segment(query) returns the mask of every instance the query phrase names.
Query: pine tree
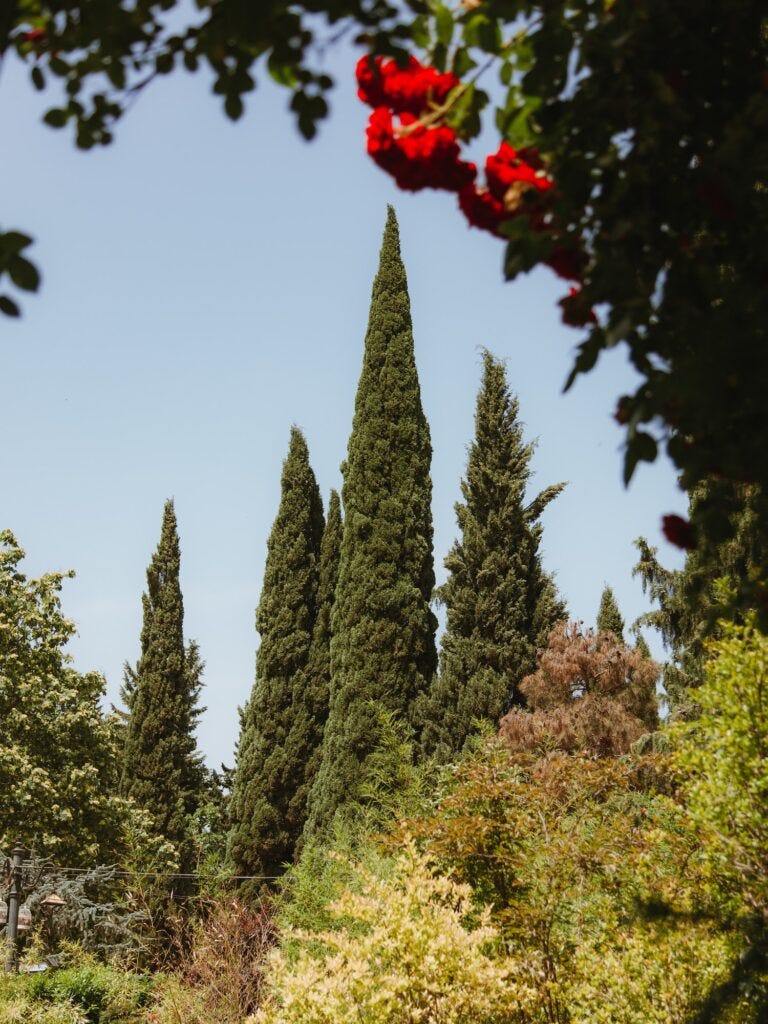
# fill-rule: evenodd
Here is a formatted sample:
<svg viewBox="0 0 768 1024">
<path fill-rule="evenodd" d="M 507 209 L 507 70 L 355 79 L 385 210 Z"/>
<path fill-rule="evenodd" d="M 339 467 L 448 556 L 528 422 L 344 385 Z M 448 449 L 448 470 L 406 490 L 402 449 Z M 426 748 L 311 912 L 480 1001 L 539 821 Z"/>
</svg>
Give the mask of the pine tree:
<svg viewBox="0 0 768 1024">
<path fill-rule="evenodd" d="M 430 475 L 431 447 L 429 431 L 422 407 L 414 355 L 410 305 L 394 210 L 389 208 L 377 275 L 374 281 L 362 372 L 357 391 L 353 425 L 343 470 L 344 529 L 331 644 L 332 691 L 321 766 L 310 797 L 309 833 L 324 831 L 338 807 L 355 796 L 365 763 L 377 744 L 378 729 L 371 702 L 400 715 L 413 725 L 416 699 L 427 687 L 436 667 L 435 618 L 429 605 L 434 584 Z"/>
<path fill-rule="evenodd" d="M 261 638 L 256 661 L 256 680 L 243 717 L 230 810 L 232 825 L 228 843 L 229 858 L 238 875 L 276 875 L 291 859 L 305 820 L 307 793 L 323 725 L 314 718 L 325 700 L 314 685 L 307 668 L 316 621 L 323 518 L 322 502 L 303 435 L 295 426 L 291 431 L 289 450 L 283 465 L 279 509 L 269 538 L 262 592 L 256 615 L 256 626 Z"/>
<path fill-rule="evenodd" d="M 611 587 L 606 584 L 603 590 L 596 624 L 598 631 L 611 631 L 621 643 L 624 643 L 624 620 L 620 612 Z"/>
<path fill-rule="evenodd" d="M 447 622 L 441 645 L 440 672 L 421 708 L 422 748 L 443 758 L 459 750 L 484 721 L 495 727 L 509 705 L 524 703 L 516 684 L 535 669 L 537 648 L 544 647 L 551 628 L 567 614 L 551 577 L 543 569 L 539 550 L 542 528 L 539 519 L 545 507 L 562 491 L 564 484 L 551 485 L 528 503 L 525 494 L 530 476 L 530 462 L 535 445 L 524 442 L 517 398 L 510 394 L 503 364 L 486 351 L 483 356 L 483 377 L 476 408 L 474 440 L 469 452 L 466 477 L 461 483 L 462 501 L 455 506 L 460 535 L 444 562 L 450 576 L 438 592 L 447 610 Z"/>
<path fill-rule="evenodd" d="M 195 642 L 185 647 L 183 632 L 183 603 L 179 580 L 180 548 L 173 500 L 165 504 L 160 541 L 147 570 L 147 591 L 143 596 L 143 620 L 140 657 L 134 669 L 127 667 L 124 691 L 128 704 L 121 786 L 122 793 L 150 814 L 155 832 L 174 844 L 179 853 L 181 871 L 191 868 L 191 844 L 188 833 L 188 821 L 200 802 L 204 786 L 205 770 L 196 749 L 195 728 L 202 709 L 199 704 L 203 666 Z"/>
</svg>

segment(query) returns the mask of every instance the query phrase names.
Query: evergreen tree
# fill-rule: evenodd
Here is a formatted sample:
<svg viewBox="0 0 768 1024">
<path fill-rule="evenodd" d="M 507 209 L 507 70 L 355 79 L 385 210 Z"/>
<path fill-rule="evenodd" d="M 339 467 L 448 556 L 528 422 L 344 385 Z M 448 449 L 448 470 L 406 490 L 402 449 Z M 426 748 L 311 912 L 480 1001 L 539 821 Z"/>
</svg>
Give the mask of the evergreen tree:
<svg viewBox="0 0 768 1024">
<path fill-rule="evenodd" d="M 596 624 L 598 631 L 611 631 L 621 643 L 624 643 L 624 620 L 620 612 L 611 588 L 606 584 L 603 590 Z"/>
<path fill-rule="evenodd" d="M 328 513 L 321 545 L 317 599 L 317 614 L 309 654 L 307 674 L 308 679 L 307 726 L 313 733 L 311 762 L 307 774 L 308 780 L 314 780 L 321 760 L 323 735 L 328 715 L 331 680 L 331 659 L 332 613 L 335 602 L 338 579 L 343 529 L 340 498 L 336 490 L 331 490 Z"/>
<path fill-rule="evenodd" d="M 525 502 L 534 443 L 524 443 L 517 398 L 510 394 L 503 364 L 486 351 L 483 356 L 483 377 L 475 414 L 475 437 L 469 452 L 466 477 L 461 483 L 462 501 L 455 506 L 460 534 L 445 561 L 450 576 L 438 592 L 447 610 L 447 622 L 441 645 L 440 672 L 427 698 L 421 702 L 422 748 L 443 757 L 459 750 L 484 721 L 495 726 L 509 705 L 524 703 L 517 683 L 536 668 L 536 648 L 543 648 L 552 627 L 567 614 L 550 576 L 543 569 L 539 550 L 542 528 L 539 519 L 545 507 L 563 490 L 563 483 L 548 487 L 530 502 Z"/>
<path fill-rule="evenodd" d="M 256 615 L 256 626 L 261 638 L 256 661 L 256 681 L 243 717 L 230 810 L 232 826 L 228 843 L 229 857 L 238 875 L 276 875 L 292 857 L 305 820 L 308 787 L 323 726 L 314 717 L 326 698 L 319 694 L 309 673 L 310 648 L 316 621 L 323 518 L 322 502 L 303 434 L 294 426 L 282 471 L 280 504 L 269 539 L 262 592 Z"/>
<path fill-rule="evenodd" d="M 353 425 L 343 470 L 344 527 L 331 642 L 332 691 L 321 766 L 310 797 L 309 832 L 324 831 L 339 806 L 355 796 L 367 758 L 377 746 L 379 730 L 371 701 L 414 724 L 416 699 L 427 687 L 436 667 L 435 618 L 429 605 L 434 584 L 430 476 L 431 446 L 428 426 L 423 412 L 414 355 L 409 296 L 394 211 L 389 208 L 377 274 L 373 288 L 362 372 L 357 391 Z"/>
<path fill-rule="evenodd" d="M 699 536 L 697 546 L 688 553 L 682 570 L 668 570 L 659 563 L 656 550 L 642 537 L 635 542 L 641 556 L 632 573 L 640 576 L 644 591 L 658 607 L 640 618 L 637 623 L 652 626 L 658 630 L 671 658 L 664 668 L 663 683 L 672 718 L 691 718 L 699 714 L 695 693 L 703 678 L 707 642 L 717 634 L 717 622 L 722 619 L 742 621 L 750 610 L 764 611 L 756 598 L 760 591 L 758 583 L 768 564 L 768 499 L 760 487 L 712 478 L 691 493 L 689 499 L 689 515 L 695 522 L 707 518 L 709 523 L 706 533 Z M 720 540 L 711 539 L 719 532 Z"/>
<path fill-rule="evenodd" d="M 192 846 L 188 832 L 189 820 L 201 800 L 205 778 L 205 770 L 196 749 L 195 728 L 202 709 L 199 704 L 203 666 L 195 642 L 185 647 L 183 633 L 183 603 L 179 580 L 180 550 L 173 500 L 165 504 L 160 541 L 147 570 L 147 591 L 143 596 L 143 620 L 140 657 L 134 669 L 128 668 L 123 692 L 128 702 L 121 784 L 122 793 L 149 813 L 155 833 L 173 843 L 179 853 L 181 871 L 192 867 Z"/>
</svg>

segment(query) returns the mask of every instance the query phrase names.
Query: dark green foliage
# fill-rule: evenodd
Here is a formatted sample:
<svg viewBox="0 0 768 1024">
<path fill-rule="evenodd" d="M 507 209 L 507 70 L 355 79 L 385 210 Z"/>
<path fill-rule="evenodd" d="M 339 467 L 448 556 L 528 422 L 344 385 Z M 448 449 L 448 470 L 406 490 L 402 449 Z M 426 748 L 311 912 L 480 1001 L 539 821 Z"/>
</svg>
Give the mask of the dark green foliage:
<svg viewBox="0 0 768 1024">
<path fill-rule="evenodd" d="M 606 583 L 602 595 L 596 623 L 598 631 L 610 631 L 624 644 L 624 620 L 620 612 L 611 588 Z"/>
<path fill-rule="evenodd" d="M 142 597 L 144 614 L 141 638 L 141 653 L 135 669 L 128 668 L 123 691 L 128 703 L 121 790 L 149 813 L 154 831 L 174 844 L 179 854 L 180 871 L 192 868 L 192 846 L 189 834 L 189 819 L 200 803 L 205 777 L 201 756 L 197 752 L 194 732 L 201 710 L 199 703 L 202 667 L 197 646 L 193 641 L 185 648 L 183 632 L 183 603 L 179 580 L 180 549 L 173 501 L 165 504 L 160 542 L 147 570 L 147 591 Z"/>
<path fill-rule="evenodd" d="M 650 649 L 643 635 L 638 632 L 636 640 L 635 648 L 640 655 L 645 658 L 650 658 L 651 654 Z"/>
<path fill-rule="evenodd" d="M 340 498 L 336 490 L 331 490 L 327 517 L 321 545 L 317 599 L 317 612 L 310 649 L 307 670 L 307 701 L 308 725 L 314 734 L 313 749 L 307 771 L 307 778 L 311 786 L 321 763 L 323 734 L 328 716 L 331 679 L 331 656 L 332 616 L 338 580 L 343 530 Z"/>
<path fill-rule="evenodd" d="M 307 667 L 316 620 L 323 520 L 322 502 L 303 434 L 294 426 L 282 472 L 280 505 L 269 539 L 262 592 L 255 623 L 261 637 L 256 666 L 256 681 L 243 717 L 230 810 L 232 825 L 228 845 L 229 857 L 237 875 L 277 875 L 293 857 L 296 842 L 304 825 L 308 790 L 323 726 L 313 716 L 326 699 L 314 686 Z"/>
<path fill-rule="evenodd" d="M 422 745 L 426 753 L 438 752 L 442 757 L 460 750 L 468 738 L 486 723 L 495 727 L 509 705 L 524 703 L 516 685 L 536 667 L 536 649 L 543 647 L 554 624 L 566 616 L 566 608 L 558 596 L 552 578 L 543 570 L 539 548 L 542 530 L 539 519 L 544 509 L 562 490 L 563 484 L 552 485 L 528 503 L 526 495 L 534 444 L 524 442 L 517 398 L 510 394 L 503 364 L 486 351 L 483 357 L 483 379 L 477 402 L 474 440 L 469 452 L 466 477 L 461 483 L 463 500 L 455 505 L 460 534 L 445 561 L 450 576 L 439 592 L 447 610 L 447 624 L 441 647 L 440 672 L 427 699 L 421 702 Z"/>
<path fill-rule="evenodd" d="M 664 644 L 671 654 L 671 661 L 665 665 L 663 681 L 671 716 L 685 718 L 696 714 L 695 698 L 691 692 L 701 684 L 706 641 L 715 635 L 718 619 L 725 618 L 742 621 L 745 613 L 766 593 L 760 581 L 768 563 L 768 508 L 763 491 L 755 485 L 734 484 L 724 479 L 712 479 L 695 489 L 690 497 L 689 512 L 692 520 L 715 517 L 729 520 L 722 532 L 727 539 L 714 542 L 710 532 L 699 534 L 697 548 L 688 553 L 683 570 L 668 570 L 659 563 L 655 549 L 642 537 L 635 542 L 641 556 L 633 574 L 640 575 L 644 591 L 658 607 L 638 620 L 659 630 Z"/>
<path fill-rule="evenodd" d="M 373 288 L 363 367 L 357 391 L 353 426 L 343 470 L 344 528 L 331 643 L 332 691 L 321 767 L 310 797 L 309 832 L 324 831 L 340 804 L 355 797 L 365 762 L 376 747 L 378 730 L 370 702 L 374 701 L 413 724 L 416 698 L 425 691 L 436 668 L 435 617 L 429 605 L 434 584 L 430 476 L 431 446 L 428 426 L 423 412 L 414 355 L 409 296 L 394 211 L 389 209 L 377 275 Z"/>
</svg>

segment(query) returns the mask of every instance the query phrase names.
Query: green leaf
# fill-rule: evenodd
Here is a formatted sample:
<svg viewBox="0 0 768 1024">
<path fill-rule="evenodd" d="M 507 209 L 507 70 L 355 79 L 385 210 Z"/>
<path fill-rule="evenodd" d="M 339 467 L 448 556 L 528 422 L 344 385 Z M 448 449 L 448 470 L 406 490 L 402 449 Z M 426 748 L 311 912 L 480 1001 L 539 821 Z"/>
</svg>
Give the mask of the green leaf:
<svg viewBox="0 0 768 1024">
<path fill-rule="evenodd" d="M 69 73 L 69 65 L 62 58 L 55 56 L 51 56 L 49 63 L 50 70 L 55 75 L 59 77 L 66 77 Z"/>
<path fill-rule="evenodd" d="M 267 65 L 270 77 L 279 85 L 294 89 L 298 83 L 295 68 L 290 64 L 279 61 L 271 55 Z"/>
<path fill-rule="evenodd" d="M 38 65 L 34 65 L 31 71 L 31 79 L 34 86 L 39 92 L 45 88 L 45 78 L 41 69 Z"/>
<path fill-rule="evenodd" d="M 8 267 L 8 271 L 13 282 L 17 287 L 27 291 L 37 291 L 40 283 L 40 274 L 34 264 L 20 256 L 16 255 L 9 262 Z"/>
<path fill-rule="evenodd" d="M 30 236 L 14 230 L 0 234 L 0 252 L 11 256 L 22 251 L 31 244 L 33 240 Z"/>
<path fill-rule="evenodd" d="M 227 115 L 231 120 L 236 121 L 241 117 L 244 111 L 244 107 L 242 99 L 238 94 L 231 93 L 225 98 L 224 108 Z"/>
<path fill-rule="evenodd" d="M 629 438 L 626 450 L 623 475 L 625 486 L 629 483 L 639 461 L 653 462 L 657 456 L 658 448 L 656 440 L 648 433 L 641 431 L 636 431 Z"/>
<path fill-rule="evenodd" d="M 173 54 L 166 51 L 159 54 L 158 55 L 155 60 L 155 67 L 158 74 L 168 74 L 173 70 L 174 64 L 174 58 Z"/>
<path fill-rule="evenodd" d="M 67 114 L 65 110 L 60 108 L 51 108 L 44 115 L 43 120 L 48 126 L 55 128 L 61 128 L 65 126 L 67 121 Z"/>
<path fill-rule="evenodd" d="M 443 4 L 439 4 L 435 11 L 435 23 L 437 39 L 446 46 L 450 45 L 453 36 L 454 28 L 454 21 L 453 16 L 449 8 Z"/>
<path fill-rule="evenodd" d="M 426 49 L 430 43 L 430 36 L 427 21 L 424 16 L 418 16 L 412 23 L 410 27 L 410 35 L 413 42 L 418 48 Z"/>
<path fill-rule="evenodd" d="M 20 317 L 20 310 L 18 305 L 9 297 L 4 295 L 0 295 L 0 312 L 11 317 Z"/>
<path fill-rule="evenodd" d="M 452 71 L 457 77 L 461 78 L 477 66 L 477 62 L 471 57 L 468 50 L 464 47 L 460 47 L 455 52 L 452 65 Z"/>
<path fill-rule="evenodd" d="M 497 21 L 480 12 L 471 16 L 464 26 L 464 38 L 467 45 L 471 47 L 477 47 L 489 53 L 496 53 L 501 49 L 502 43 L 501 29 Z"/>
</svg>

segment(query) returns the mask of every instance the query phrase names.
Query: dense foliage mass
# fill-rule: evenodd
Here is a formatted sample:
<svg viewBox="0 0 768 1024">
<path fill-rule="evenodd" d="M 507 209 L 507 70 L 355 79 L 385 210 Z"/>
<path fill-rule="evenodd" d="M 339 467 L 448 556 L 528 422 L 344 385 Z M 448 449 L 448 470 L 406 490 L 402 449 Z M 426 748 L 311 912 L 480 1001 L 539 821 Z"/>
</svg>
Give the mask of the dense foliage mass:
<svg viewBox="0 0 768 1024">
<path fill-rule="evenodd" d="M 84 866 L 124 854 L 130 825 L 130 808 L 117 794 L 119 755 L 117 718 L 100 713 L 106 680 L 97 673 L 79 674 L 73 667 L 65 646 L 75 633 L 75 626 L 61 611 L 59 593 L 66 574 L 50 573 L 31 581 L 19 569 L 24 553 L 9 530 L 0 533 L 0 721 L 2 728 L 0 752 L 0 849 L 7 851 L 21 839 L 34 844 L 38 852 Z"/>
<path fill-rule="evenodd" d="M 325 723 L 315 715 L 322 708 L 324 680 L 313 680 L 309 666 L 311 645 L 317 620 L 319 579 L 324 520 L 320 491 L 310 465 L 307 444 L 300 430 L 294 427 L 282 472 L 280 505 L 268 542 L 263 587 L 255 622 L 262 639 L 257 653 L 256 681 L 248 704 L 243 713 L 230 815 L 229 855 L 237 875 L 276 875 L 291 857 L 305 821 L 308 790 L 311 785 Z"/>
<path fill-rule="evenodd" d="M 542 754 L 549 750 L 588 753 L 593 756 L 605 757 L 629 752 L 632 743 L 658 726 L 656 684 L 659 677 L 659 666 L 640 652 L 624 645 L 611 632 L 586 630 L 578 623 L 561 622 L 551 633 L 547 648 L 540 654 L 537 670 L 521 681 L 520 688 L 531 711 L 513 708 L 502 720 L 499 735 L 515 751 L 537 750 Z"/>
<path fill-rule="evenodd" d="M 327 829 L 337 808 L 355 795 L 363 765 L 377 744 L 377 729 L 370 702 L 399 713 L 415 725 L 415 701 L 426 689 L 436 668 L 435 617 L 430 606 L 434 581 L 430 462 L 432 453 L 428 426 L 423 411 L 415 361 L 409 298 L 394 209 L 389 208 L 377 275 L 374 281 L 362 369 L 355 401 L 355 412 L 343 474 L 344 521 L 338 581 L 332 619 L 330 708 L 320 769 L 310 796 L 308 826 L 311 833 Z"/>
<path fill-rule="evenodd" d="M 460 751 L 468 738 L 485 724 L 495 727 L 508 706 L 524 702 L 518 682 L 535 669 L 537 649 L 544 646 L 551 628 L 567 614 L 550 575 L 543 569 L 539 548 L 542 531 L 540 516 L 548 504 L 561 492 L 563 484 L 550 486 L 530 501 L 526 494 L 534 445 L 524 442 L 517 398 L 510 394 L 503 364 L 486 351 L 483 356 L 483 377 L 475 414 L 475 437 L 469 450 L 466 477 L 461 483 L 463 501 L 455 505 L 460 534 L 444 562 L 450 574 L 438 593 L 446 609 L 446 628 L 441 642 L 440 670 L 422 707 L 422 745 L 425 751 L 445 756 Z"/>
</svg>

